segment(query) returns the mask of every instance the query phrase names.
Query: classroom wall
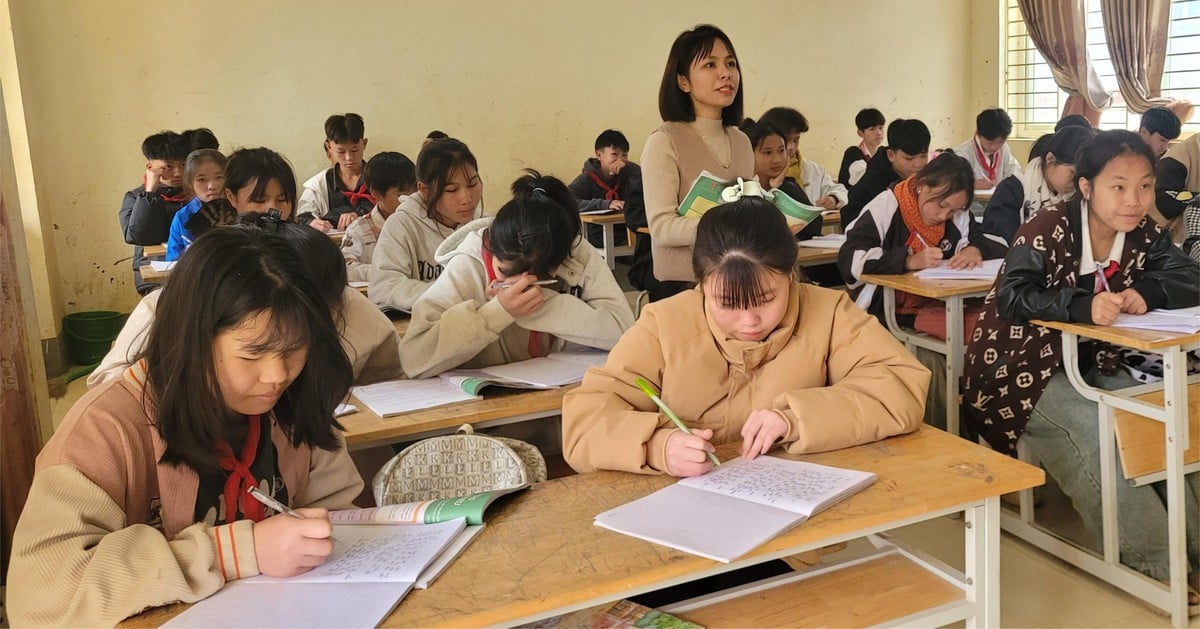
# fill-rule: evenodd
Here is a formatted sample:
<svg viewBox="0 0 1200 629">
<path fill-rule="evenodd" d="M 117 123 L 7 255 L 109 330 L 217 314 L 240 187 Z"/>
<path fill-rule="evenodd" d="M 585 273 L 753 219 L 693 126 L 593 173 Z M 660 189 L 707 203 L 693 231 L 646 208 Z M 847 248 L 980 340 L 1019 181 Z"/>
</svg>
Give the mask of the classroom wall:
<svg viewBox="0 0 1200 629">
<path fill-rule="evenodd" d="M 797 106 L 810 120 L 811 132 L 800 140 L 805 155 L 836 171 L 844 146 L 857 142 L 851 118 L 860 106 L 878 106 L 890 118 L 920 116 L 931 126 L 934 147 L 955 145 L 972 133 L 974 112 L 996 103 L 995 51 L 997 1 L 766 0 L 740 8 L 725 2 L 484 2 L 287 2 L 280 0 L 249 2 L 167 3 L 138 0 L 41 0 L 13 2 L 11 15 L 41 223 L 51 227 L 44 244 L 52 275 L 45 282 L 67 310 L 130 309 L 136 301 L 129 274 L 130 247 L 123 243 L 116 215 L 123 192 L 137 184 L 144 168 L 138 145 L 146 134 L 165 128 L 212 127 L 225 149 L 266 144 L 290 158 L 301 181 L 324 167 L 322 122 L 332 112 L 356 111 L 366 118 L 370 153 L 397 149 L 413 157 L 426 131 L 438 127 L 467 142 L 481 160 L 486 208 L 494 212 L 505 200 L 507 186 L 524 166 L 569 179 L 577 173 L 597 132 L 611 125 L 630 136 L 635 160 L 646 136 L 658 123 L 656 93 L 667 51 L 675 34 L 700 22 L 717 23 L 729 33 L 743 63 L 747 113 L 756 116 L 770 104 Z"/>
</svg>

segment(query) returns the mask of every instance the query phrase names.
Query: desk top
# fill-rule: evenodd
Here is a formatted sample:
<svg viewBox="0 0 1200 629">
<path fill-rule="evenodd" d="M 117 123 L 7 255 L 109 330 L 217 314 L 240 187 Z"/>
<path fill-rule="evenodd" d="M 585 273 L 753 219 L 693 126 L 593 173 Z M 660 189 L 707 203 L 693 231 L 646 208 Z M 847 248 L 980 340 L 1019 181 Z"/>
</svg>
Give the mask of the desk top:
<svg viewBox="0 0 1200 629">
<path fill-rule="evenodd" d="M 862 275 L 860 279 L 864 282 L 885 287 L 889 287 L 912 294 L 937 299 L 959 296 L 986 295 L 995 280 L 927 280 L 918 278 L 912 273 L 894 275 L 868 274 Z"/>
<path fill-rule="evenodd" d="M 1129 328 L 1121 328 L 1089 324 L 1039 320 L 1032 320 L 1034 324 L 1061 331 L 1074 333 L 1082 337 L 1095 339 L 1126 347 L 1147 351 L 1179 345 L 1192 346 L 1200 344 L 1200 333 L 1189 334 Z"/>
<path fill-rule="evenodd" d="M 598 471 L 544 482 L 492 508 L 485 530 L 428 590 L 412 590 L 381 626 L 387 627 L 474 626 L 504 625 L 563 608 L 580 608 L 653 590 L 669 581 L 701 576 L 701 572 L 732 568 L 739 563 L 726 565 L 593 526 L 594 516 L 673 483 L 672 477 Z M 924 427 L 915 433 L 840 451 L 802 456 L 775 453 L 789 458 L 876 472 L 878 479 L 871 487 L 750 552 L 747 559 L 782 551 L 796 552 L 819 547 L 838 537 L 854 536 L 856 532 L 1042 484 L 1045 476 L 1040 469 L 932 428 Z M 152 611 L 132 621 L 136 625 L 161 624 L 184 608 L 178 605 Z M 729 443 L 718 450 L 724 460 L 736 455 L 738 445 Z"/>
<path fill-rule="evenodd" d="M 140 268 L 140 270 L 143 280 L 158 281 L 166 279 L 170 275 L 170 270 L 162 271 L 155 270 L 149 263 Z"/>
<path fill-rule="evenodd" d="M 623 212 L 617 211 L 604 214 L 591 214 L 581 215 L 580 219 L 583 223 L 598 224 L 624 223 L 626 219 Z"/>
<path fill-rule="evenodd" d="M 798 247 L 797 258 L 797 263 L 802 266 L 810 266 L 831 263 L 836 263 L 839 249 L 831 249 L 808 247 Z"/>
<path fill-rule="evenodd" d="M 167 252 L 167 247 L 165 243 L 160 244 L 143 246 L 143 254 L 148 257 L 165 256 Z"/>
<path fill-rule="evenodd" d="M 561 411 L 563 396 L 572 386 L 546 390 L 515 390 L 492 387 L 485 390 L 484 399 L 441 406 L 382 418 L 372 412 L 354 397 L 349 401 L 361 410 L 337 419 L 345 429 L 345 438 L 348 449 L 355 450 L 382 443 L 396 443 L 433 431 L 452 430 L 465 423 L 474 424 L 496 420 L 533 415 L 543 416 Z"/>
</svg>

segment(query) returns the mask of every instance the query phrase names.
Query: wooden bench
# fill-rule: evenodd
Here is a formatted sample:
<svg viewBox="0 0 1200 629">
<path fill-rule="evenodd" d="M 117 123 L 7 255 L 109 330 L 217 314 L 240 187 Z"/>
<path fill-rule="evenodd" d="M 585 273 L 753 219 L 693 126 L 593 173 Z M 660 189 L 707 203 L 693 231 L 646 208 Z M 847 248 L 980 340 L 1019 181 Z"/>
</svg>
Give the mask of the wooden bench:
<svg viewBox="0 0 1200 629">
<path fill-rule="evenodd" d="M 1118 449 L 1125 479 L 1132 479 L 1165 471 L 1166 465 L 1166 456 L 1163 448 L 1165 440 L 1165 428 L 1163 423 L 1118 408 L 1115 412 L 1115 430 Z M 1195 465 L 1200 463 L 1200 383 L 1188 386 L 1188 431 L 1191 446 L 1184 452 L 1184 465 Z M 1164 392 L 1160 390 L 1136 396 L 1136 398 L 1160 406 L 1164 404 Z"/>
</svg>

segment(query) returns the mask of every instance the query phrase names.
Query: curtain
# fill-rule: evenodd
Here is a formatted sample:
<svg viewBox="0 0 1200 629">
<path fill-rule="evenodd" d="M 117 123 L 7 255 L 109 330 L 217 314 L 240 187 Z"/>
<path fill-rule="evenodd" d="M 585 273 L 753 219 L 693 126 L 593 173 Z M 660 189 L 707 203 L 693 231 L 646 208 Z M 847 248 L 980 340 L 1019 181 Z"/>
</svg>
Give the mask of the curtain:
<svg viewBox="0 0 1200 629">
<path fill-rule="evenodd" d="M 1101 7 L 1105 34 L 1119 89 L 1129 110 L 1139 114 L 1151 108 L 1169 105 L 1173 100 L 1161 96 L 1161 84 L 1165 63 L 1171 0 L 1102 0 Z"/>
<path fill-rule="evenodd" d="M 1049 66 L 1057 84 L 1069 97 L 1063 113 L 1082 113 L 1096 124 L 1100 113 L 1111 105 L 1111 94 L 1104 87 L 1090 60 L 1086 45 L 1085 0 L 1017 0 L 1030 38 Z"/>
<path fill-rule="evenodd" d="M 3 437 L 0 447 L 0 547 L 0 575 L 6 574 L 13 532 L 31 485 L 35 458 L 41 444 L 35 408 L 33 375 L 28 357 L 29 348 L 25 325 L 25 316 L 18 284 L 16 260 L 13 251 L 12 232 L 20 226 L 7 213 L 0 198 L 0 433 Z"/>
</svg>

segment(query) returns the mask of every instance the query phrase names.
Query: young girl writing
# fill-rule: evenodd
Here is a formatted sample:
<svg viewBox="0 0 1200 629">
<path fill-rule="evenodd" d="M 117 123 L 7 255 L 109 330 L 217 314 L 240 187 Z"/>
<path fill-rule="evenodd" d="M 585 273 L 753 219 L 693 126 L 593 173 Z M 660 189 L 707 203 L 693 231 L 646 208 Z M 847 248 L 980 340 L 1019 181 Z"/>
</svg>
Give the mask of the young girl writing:
<svg viewBox="0 0 1200 629">
<path fill-rule="evenodd" d="M 261 574 L 284 577 L 302 573 L 324 562 L 333 549 L 326 509 L 348 508 L 363 487 L 341 439 L 332 411 L 349 389 L 351 374 L 327 300 L 305 270 L 303 261 L 282 238 L 259 229 L 242 227 L 215 229 L 197 239 L 164 288 L 144 352 L 122 376 L 91 391 L 76 403 L 38 457 L 36 474 L 14 535 L 7 600 L 15 625 L 109 626 L 146 608 L 177 601 L 194 602 L 218 591 L 226 581 Z M 300 508 L 302 519 L 273 513 L 246 494 L 249 487 L 257 487 L 285 504 Z"/>
<path fill-rule="evenodd" d="M 713 467 L 706 454 L 722 443 L 742 441 L 742 454 L 753 459 L 782 441 L 790 452 L 814 452 L 846 447 L 912 431 L 920 422 L 930 374 L 881 326 L 841 292 L 798 283 L 791 277 L 797 246 L 781 213 L 764 200 L 749 197 L 711 209 L 699 221 L 692 263 L 699 287 L 646 307 L 636 323 L 614 347 L 605 366 L 589 370 L 581 386 L 567 394 L 563 408 L 563 455 L 578 472 L 606 469 L 688 476 L 700 475 Z M 679 430 L 634 383 L 639 377 L 653 384 L 663 399 L 692 430 L 691 436 Z"/>
<path fill-rule="evenodd" d="M 466 145 L 456 139 L 446 138 L 433 141 L 420 152 L 416 163 L 417 193 L 401 197 L 399 208 L 385 222 L 372 256 L 374 266 L 369 276 L 369 297 L 379 306 L 410 312 L 420 295 L 441 275 L 443 266 L 434 258 L 438 248 L 455 229 L 482 215 L 482 185 L 477 161 Z"/>
<path fill-rule="evenodd" d="M 341 345 L 350 362 L 355 384 L 364 384 L 402 377 L 398 349 L 399 341 L 393 323 L 373 304 L 357 290 L 347 286 L 347 268 L 338 249 L 325 234 L 294 223 L 280 223 L 255 212 L 240 218 L 241 222 L 262 227 L 275 232 L 292 246 L 330 305 L 339 331 Z M 87 380 L 89 388 L 119 377 L 143 350 L 148 332 L 154 319 L 161 291 L 155 291 L 146 296 L 131 313 L 109 351 Z"/>
<path fill-rule="evenodd" d="M 1079 196 L 1064 204 L 1042 210 L 1019 228 L 967 348 L 963 381 L 962 418 L 995 449 L 1015 455 L 1018 440 L 1024 440 L 1070 499 L 1096 541 L 1101 538 L 1100 439 L 1112 437 L 1098 434 L 1097 404 L 1082 397 L 1068 381 L 1062 366 L 1060 333 L 1031 324 L 1031 320 L 1040 319 L 1110 325 L 1121 312 L 1139 314 L 1151 309 L 1188 307 L 1200 304 L 1200 267 L 1172 245 L 1169 235 L 1146 216 L 1154 197 L 1154 154 L 1136 132 L 1101 131 L 1082 148 L 1075 168 Z M 1155 487 L 1116 483 L 1121 562 L 1157 579 L 1166 580 L 1168 569 L 1167 516 Z M 1088 383 L 1104 390 L 1135 385 L 1133 378 L 1118 368 L 1114 347 L 1093 342 L 1090 350 L 1082 350 L 1079 368 Z M 1198 564 L 1200 539 L 1190 534 L 1187 548 L 1193 571 Z M 1192 495 L 1200 495 L 1200 477 L 1193 473 L 1186 478 Z M 1190 500 L 1188 522 L 1200 521 Z"/>
<path fill-rule="evenodd" d="M 979 249 L 968 244 L 968 236 L 974 221 L 966 210 L 973 198 L 974 178 L 969 162 L 951 152 L 944 152 L 913 175 L 881 193 L 867 204 L 846 235 L 846 242 L 839 251 L 838 266 L 857 303 L 883 321 L 883 293 L 860 279 L 863 274 L 898 274 L 938 266 L 948 256 L 946 264 L 952 268 L 971 268 L 979 265 L 983 258 Z M 902 293 L 897 296 L 897 314 L 901 325 L 912 325 L 917 311 L 926 303 L 920 298 Z"/>
<path fill-rule="evenodd" d="M 748 136 L 754 151 L 755 174 L 762 185 L 769 188 L 769 182 L 780 181 L 774 189 L 780 191 L 799 202 L 811 205 L 810 198 L 793 177 L 784 175 L 789 163 L 786 148 L 786 138 L 781 130 L 764 122 L 757 122 L 747 117 L 738 128 Z M 799 240 L 808 240 L 821 233 L 823 219 L 819 217 L 801 229 L 793 230 Z"/>
<path fill-rule="evenodd" d="M 184 181 L 194 196 L 188 203 L 175 213 L 171 223 L 167 246 L 166 260 L 171 261 L 177 260 L 194 239 L 195 235 L 188 231 L 185 224 L 200 210 L 201 205 L 222 197 L 225 189 L 225 169 L 227 161 L 224 155 L 214 149 L 200 149 L 189 153 L 184 166 Z"/>
<path fill-rule="evenodd" d="M 1019 226 L 1040 210 L 1069 200 L 1075 193 L 1075 169 L 1076 157 L 1080 149 L 1096 133 L 1090 127 L 1068 126 L 1054 133 L 1042 146 L 1042 153 L 1033 157 L 1022 172 L 1009 176 L 999 183 L 983 214 L 981 227 L 971 238 L 971 243 L 980 249 L 986 258 L 999 258 L 1005 255 Z"/>
<path fill-rule="evenodd" d="M 543 356 L 572 344 L 609 350 L 634 320 L 626 299 L 603 258 L 582 239 L 581 224 L 573 196 L 560 180 L 529 171 L 512 185 L 513 197 L 493 218 L 478 219 L 460 228 L 438 248 L 437 260 L 446 270 L 417 301 L 408 330 L 401 344 L 401 357 L 405 372 L 412 378 L 428 377 L 458 367 L 477 368 Z"/>
<path fill-rule="evenodd" d="M 743 116 L 743 86 L 737 57 L 729 38 L 715 26 L 702 25 L 679 34 L 671 48 L 660 84 L 659 111 L 664 123 L 647 138 L 641 158 L 645 206 L 651 238 L 654 275 L 662 281 L 651 297 L 652 302 L 689 288 L 697 281 L 691 269 L 691 254 L 696 232 L 696 220 L 679 216 L 677 211 L 698 175 L 705 170 L 724 180 L 752 179 L 754 174 L 754 155 L 748 139 L 736 126 Z"/>
</svg>

